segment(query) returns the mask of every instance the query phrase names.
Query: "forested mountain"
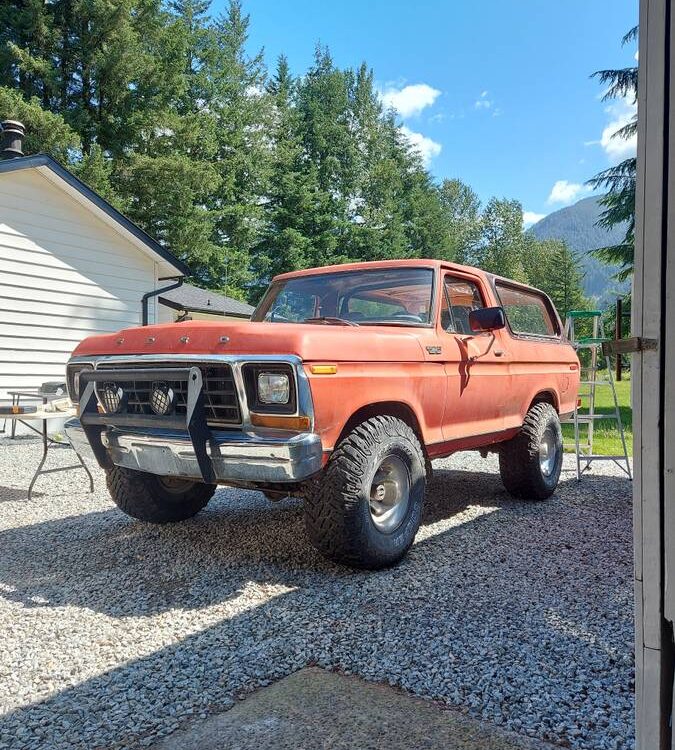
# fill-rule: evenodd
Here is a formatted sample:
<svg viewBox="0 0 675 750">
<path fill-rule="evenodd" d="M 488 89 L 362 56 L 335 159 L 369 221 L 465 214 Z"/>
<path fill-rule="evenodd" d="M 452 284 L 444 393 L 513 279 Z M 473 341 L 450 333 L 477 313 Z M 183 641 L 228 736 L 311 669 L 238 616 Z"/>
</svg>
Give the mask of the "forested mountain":
<svg viewBox="0 0 675 750">
<path fill-rule="evenodd" d="M 239 0 L 230 0 L 223 14 L 212 17 L 210 0 L 121 0 L 114 2 L 55 0 L 48 2 L 0 1 L 0 119 L 20 119 L 27 126 L 26 152 L 48 151 L 191 266 L 192 283 L 255 303 L 272 276 L 284 271 L 356 260 L 431 257 L 468 263 L 498 274 L 531 283 L 549 292 L 561 312 L 585 303 L 576 258 L 562 241 L 539 241 L 534 233 L 523 232 L 522 206 L 516 199 L 492 198 L 482 206 L 474 191 L 459 179 L 435 180 L 406 134 L 395 111 L 386 109 L 367 63 L 349 69 L 336 66 L 328 50 L 318 46 L 310 69 L 292 72 L 284 56 L 272 62 L 248 45 L 250 21 Z"/>
<path fill-rule="evenodd" d="M 617 292 L 624 293 L 630 288 L 627 282 L 617 282 L 613 277 L 619 267 L 604 264 L 588 252 L 598 248 L 621 243 L 627 228 L 623 225 L 615 225 L 610 231 L 597 225 L 598 220 L 603 209 L 595 195 L 581 200 L 571 206 L 563 208 L 548 215 L 530 228 L 529 233 L 539 240 L 555 239 L 564 241 L 570 249 L 576 252 L 584 274 L 583 284 L 585 292 L 601 306 L 608 303 L 616 296 Z"/>
</svg>

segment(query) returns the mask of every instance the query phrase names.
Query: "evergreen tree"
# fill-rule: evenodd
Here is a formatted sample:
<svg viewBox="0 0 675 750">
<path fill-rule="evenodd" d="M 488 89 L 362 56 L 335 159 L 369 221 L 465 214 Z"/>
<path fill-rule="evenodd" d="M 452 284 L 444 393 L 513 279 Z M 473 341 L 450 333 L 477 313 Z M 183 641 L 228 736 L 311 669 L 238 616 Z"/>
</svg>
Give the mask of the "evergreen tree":
<svg viewBox="0 0 675 750">
<path fill-rule="evenodd" d="M 350 90 L 353 74 L 349 71 L 341 71 L 334 66 L 330 53 L 326 48 L 316 47 L 314 63 L 305 76 L 299 88 L 298 105 L 301 116 L 301 125 L 307 156 L 318 169 L 319 188 L 334 195 L 336 202 L 336 215 L 345 209 L 345 203 L 354 192 L 357 179 L 358 159 L 356 140 L 352 137 L 351 124 Z"/>
<path fill-rule="evenodd" d="M 209 64 L 213 55 L 213 35 L 208 14 L 212 0 L 171 0 L 168 7 L 173 19 L 177 53 L 182 62 L 179 66 L 183 85 L 176 93 L 176 103 L 178 111 L 184 114 L 197 111 L 199 104 L 208 101 L 212 92 L 209 80 Z"/>
<path fill-rule="evenodd" d="M 17 89 L 26 100 L 35 99 L 48 110 L 55 82 L 53 65 L 50 59 L 55 52 L 56 31 L 53 27 L 52 10 L 48 5 L 40 0 L 5 0 L 0 6 L 0 81 L 4 85 Z"/>
<path fill-rule="evenodd" d="M 608 229 L 618 224 L 627 224 L 626 235 L 621 243 L 594 251 L 595 255 L 605 262 L 617 264 L 621 267 L 617 277 L 622 280 L 632 275 L 634 259 L 636 157 L 631 157 L 599 173 L 588 182 L 592 187 L 608 190 L 600 202 L 605 208 L 598 223 Z M 619 98 L 627 99 L 633 103 L 637 102 L 638 67 L 597 71 L 594 76 L 598 77 L 602 85 L 609 86 L 602 97 L 603 101 Z M 612 135 L 613 138 L 630 139 L 637 133 L 637 113 L 631 121 Z M 637 39 L 638 27 L 636 26 L 625 35 L 622 41 L 624 45 Z"/>
<path fill-rule="evenodd" d="M 272 100 L 271 129 L 272 151 L 268 189 L 264 202 L 265 224 L 253 256 L 254 298 L 263 292 L 272 276 L 284 272 L 303 268 L 311 265 L 313 255 L 311 218 L 318 189 L 317 173 L 313 167 L 307 167 L 298 119 L 299 114 L 295 106 L 297 83 L 290 73 L 287 59 L 282 55 L 278 60 L 276 72 L 267 85 L 267 91 Z"/>
<path fill-rule="evenodd" d="M 39 9 L 36 1 L 32 0 L 17 27 L 10 20 L 11 31 L 5 32 L 7 39 L 0 62 L 25 97 L 37 96 L 45 108 L 58 113 L 79 133 L 85 154 L 97 142 L 104 150 L 120 153 L 131 134 L 129 126 L 140 104 L 134 87 L 148 71 L 153 59 L 145 53 L 145 42 L 161 25 L 160 0 L 121 0 L 117 3 L 93 2 L 86 0 L 55 0 Z"/>
<path fill-rule="evenodd" d="M 351 259 L 350 244 L 352 232 L 351 212 L 353 208 L 352 199 L 356 193 L 357 161 L 356 143 L 350 131 L 350 73 L 337 70 L 328 51 L 317 46 L 314 63 L 298 85 L 297 97 L 298 125 L 308 172 L 316 178 L 316 189 L 307 228 L 312 238 L 312 265 L 323 265 L 346 262 Z"/>
<path fill-rule="evenodd" d="M 208 88 L 204 59 L 209 55 L 208 40 L 210 36 L 205 3 L 185 1 L 171 3 L 169 13 L 160 13 L 152 24 L 156 30 L 145 39 L 153 61 L 135 93 L 142 105 L 130 120 L 133 124 L 129 134 L 130 144 L 119 156 L 111 152 L 114 162 L 111 179 L 117 192 L 124 197 L 126 211 L 132 219 L 189 263 L 197 283 L 217 288 L 223 285 L 225 275 L 221 265 L 222 250 L 213 240 L 217 216 L 206 205 L 219 186 L 220 178 L 214 162 L 217 153 L 216 120 L 203 106 Z"/>
<path fill-rule="evenodd" d="M 397 140 L 397 129 L 394 121 L 384 114 L 381 104 L 373 86 L 373 72 L 363 63 L 353 77 L 350 98 L 352 103 L 351 132 L 354 141 L 357 164 L 357 176 L 352 194 L 349 198 L 349 218 L 351 222 L 350 255 L 356 259 L 400 258 L 409 255 L 402 205 L 404 191 L 403 168 L 405 154 Z"/>
<path fill-rule="evenodd" d="M 16 120 L 22 122 L 26 127 L 26 137 L 24 141 L 24 152 L 28 154 L 40 152 L 44 152 L 65 163 L 69 161 L 72 155 L 80 152 L 81 144 L 79 136 L 65 121 L 62 117 L 43 108 L 39 99 L 34 96 L 29 99 L 25 98 L 18 90 L 0 86 L 0 121 L 8 120 Z"/>
<path fill-rule="evenodd" d="M 265 90 L 266 74 L 262 52 L 250 56 L 246 50 L 250 18 L 243 14 L 240 0 L 232 0 L 225 15 L 218 19 L 213 29 L 214 43 L 208 62 L 212 92 L 205 105 L 215 119 L 216 152 L 214 165 L 219 177 L 218 187 L 211 195 L 207 205 L 216 217 L 212 241 L 221 248 L 220 266 L 226 268 L 227 280 L 226 286 L 211 273 L 205 282 L 214 285 L 235 296 L 246 296 L 251 282 L 251 253 L 259 241 L 264 228 L 263 198 L 267 191 L 271 151 L 268 133 L 271 121 L 271 101 Z"/>
<path fill-rule="evenodd" d="M 460 263 L 466 262 L 474 252 L 481 235 L 480 201 L 472 188 L 458 179 L 444 179 L 439 188 L 439 199 L 448 224 L 449 239 L 451 248 L 452 258 Z"/>
<path fill-rule="evenodd" d="M 524 260 L 527 250 L 532 247 L 523 232 L 522 207 L 518 201 L 512 200 L 492 198 L 486 205 L 481 218 L 482 230 L 480 242 L 468 258 L 470 262 L 486 271 L 517 280 L 528 281 Z"/>
<path fill-rule="evenodd" d="M 98 144 L 94 144 L 90 149 L 89 153 L 84 153 L 79 161 L 72 166 L 78 177 L 119 210 L 125 212 L 128 208 L 128 202 L 113 188 L 113 170 L 114 164 L 112 160 L 106 157 L 105 153 Z"/>
<path fill-rule="evenodd" d="M 405 174 L 403 194 L 402 198 L 403 218 L 408 244 L 408 257 L 427 257 L 454 260 L 454 253 L 448 229 L 448 224 L 438 197 L 438 191 L 429 174 L 423 167 L 418 157 L 414 153 L 413 169 Z"/>
<path fill-rule="evenodd" d="M 540 255 L 539 272 L 530 274 L 530 282 L 547 293 L 553 301 L 561 317 L 564 321 L 570 310 L 584 309 L 589 305 L 582 288 L 583 274 L 578 256 L 561 240 L 544 240 L 538 242 Z"/>
<path fill-rule="evenodd" d="M 370 86 L 370 97 L 379 116 L 370 129 L 370 140 L 362 140 L 356 144 L 363 149 L 362 143 L 368 144 L 368 167 L 361 170 L 362 184 L 359 205 L 359 237 L 361 248 L 360 258 L 383 258 L 427 257 L 453 259 L 448 230 L 448 222 L 441 205 L 437 188 L 422 162 L 420 155 L 413 147 L 397 123 L 393 112 L 382 113 L 381 105 Z"/>
</svg>

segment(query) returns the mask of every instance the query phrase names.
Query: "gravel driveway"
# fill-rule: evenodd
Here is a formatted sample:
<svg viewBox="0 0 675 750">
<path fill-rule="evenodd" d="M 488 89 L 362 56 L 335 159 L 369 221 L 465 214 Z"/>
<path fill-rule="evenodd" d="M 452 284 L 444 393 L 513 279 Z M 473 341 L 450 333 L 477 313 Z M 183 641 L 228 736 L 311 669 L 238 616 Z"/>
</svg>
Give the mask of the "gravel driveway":
<svg viewBox="0 0 675 750">
<path fill-rule="evenodd" d="M 226 709 L 244 694 L 310 664 L 391 684 L 518 732 L 573 748 L 631 748 L 633 744 L 633 627 L 630 483 L 611 467 L 597 468 L 579 485 L 568 470 L 556 495 L 543 505 L 512 501 L 500 485 L 495 461 L 468 452 L 436 463 L 423 526 L 408 558 L 396 568 L 378 573 L 355 573 L 325 562 L 304 540 L 300 502 L 289 500 L 272 505 L 258 493 L 221 489 L 203 514 L 188 522 L 167 528 L 132 521 L 112 506 L 98 471 L 95 495 L 87 494 L 83 471 L 41 477 L 29 504 L 25 491 L 39 452 L 37 442 L 3 440 L 0 449 L 0 748 L 130 748 L 147 746 L 188 720 Z M 51 461 L 70 461 L 68 449 L 58 449 Z"/>
</svg>

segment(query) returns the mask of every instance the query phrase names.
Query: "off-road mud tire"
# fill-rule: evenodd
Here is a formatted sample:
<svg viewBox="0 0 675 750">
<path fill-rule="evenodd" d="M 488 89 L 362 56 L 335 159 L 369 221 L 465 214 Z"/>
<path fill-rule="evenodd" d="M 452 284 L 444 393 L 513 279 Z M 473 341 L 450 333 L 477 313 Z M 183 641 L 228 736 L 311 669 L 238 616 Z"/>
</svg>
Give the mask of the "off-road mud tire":
<svg viewBox="0 0 675 750">
<path fill-rule="evenodd" d="M 357 568 L 378 569 L 393 565 L 404 557 L 412 544 L 420 524 L 426 487 L 426 465 L 424 452 L 414 431 L 402 420 L 389 416 L 378 416 L 366 420 L 351 431 L 338 445 L 321 475 L 313 481 L 305 496 L 304 511 L 306 532 L 312 544 L 326 557 L 342 564 Z M 409 479 L 408 502 L 404 517 L 396 528 L 387 534 L 376 527 L 372 519 L 369 504 L 371 483 L 378 467 L 389 456 L 395 456 L 406 466 Z"/>
<path fill-rule="evenodd" d="M 114 466 L 106 471 L 107 486 L 112 499 L 117 506 L 128 515 L 139 520 L 161 524 L 182 521 L 192 517 L 205 507 L 215 492 L 217 486 L 198 482 L 186 482 L 184 489 L 170 491 L 162 482 L 162 478 L 150 473 Z"/>
<path fill-rule="evenodd" d="M 514 496 L 526 500 L 541 501 L 551 496 L 557 487 L 563 460 L 562 435 L 559 417 L 553 406 L 548 403 L 538 403 L 531 407 L 526 416 L 521 431 L 517 436 L 502 444 L 499 453 L 499 463 L 502 482 L 509 493 Z M 547 431 L 554 436 L 557 444 L 557 451 L 555 463 L 552 471 L 547 477 L 542 470 L 540 459 L 540 447 L 544 436 Z"/>
</svg>

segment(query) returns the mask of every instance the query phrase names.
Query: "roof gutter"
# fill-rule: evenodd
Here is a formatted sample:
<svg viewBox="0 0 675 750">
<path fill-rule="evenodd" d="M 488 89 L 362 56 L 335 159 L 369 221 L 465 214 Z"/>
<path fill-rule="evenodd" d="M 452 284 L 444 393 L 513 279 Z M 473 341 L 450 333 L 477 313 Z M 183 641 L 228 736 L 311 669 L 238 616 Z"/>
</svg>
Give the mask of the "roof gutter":
<svg viewBox="0 0 675 750">
<path fill-rule="evenodd" d="M 152 298 L 181 286 L 184 282 L 185 277 L 181 275 L 182 276 L 164 277 L 157 280 L 164 281 L 175 280 L 175 283 L 161 288 L 150 291 L 144 294 L 142 298 L 142 326 L 148 326 L 148 301 Z"/>
</svg>

